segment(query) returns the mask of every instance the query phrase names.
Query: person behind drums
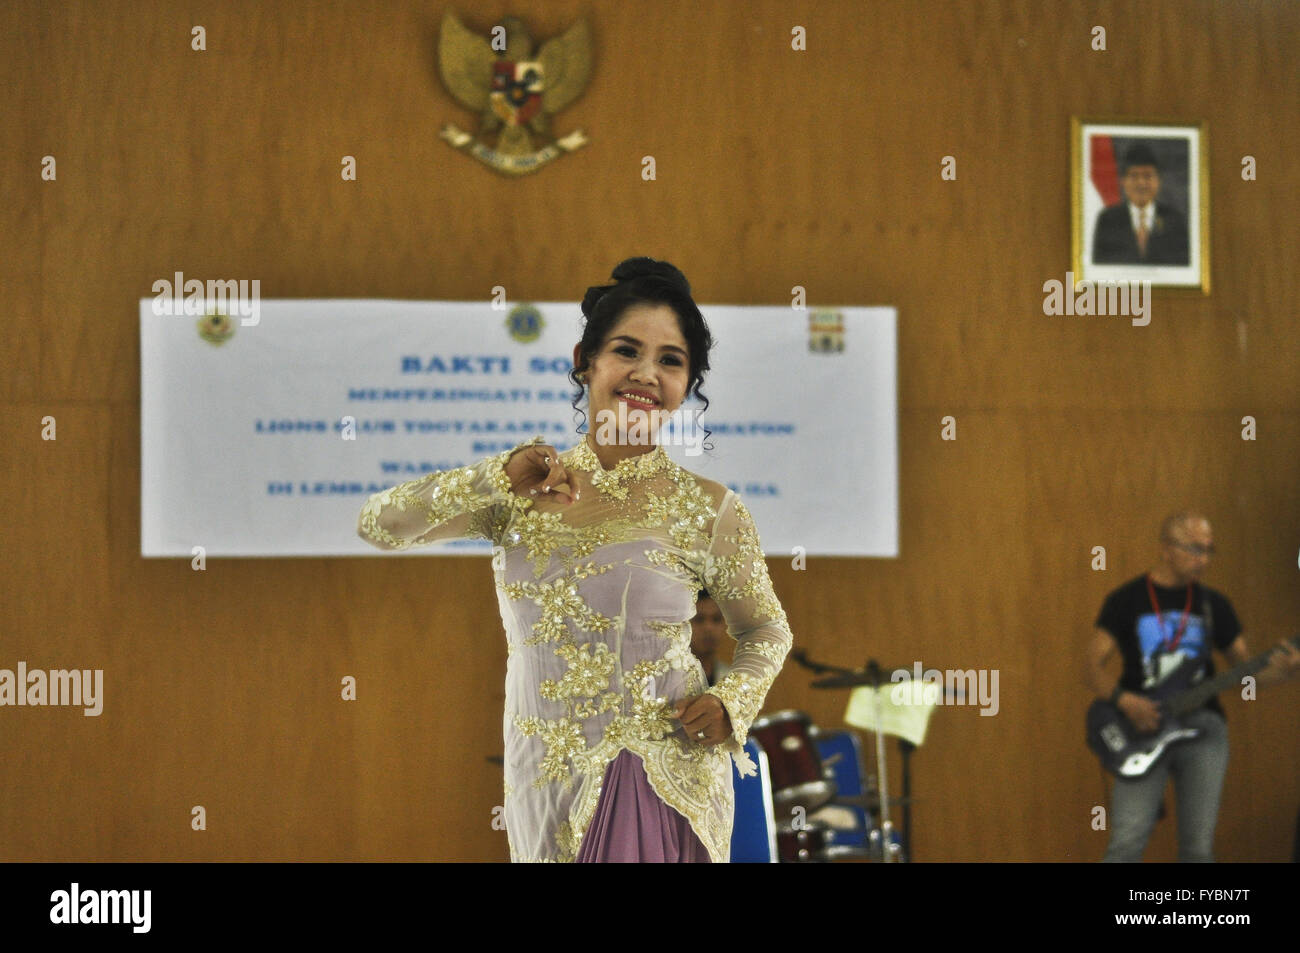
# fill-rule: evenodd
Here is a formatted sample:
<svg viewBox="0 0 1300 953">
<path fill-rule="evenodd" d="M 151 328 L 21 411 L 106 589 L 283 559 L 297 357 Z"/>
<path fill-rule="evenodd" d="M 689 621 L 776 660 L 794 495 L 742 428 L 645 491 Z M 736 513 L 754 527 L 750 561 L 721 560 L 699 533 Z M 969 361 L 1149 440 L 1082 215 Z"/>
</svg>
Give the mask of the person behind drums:
<svg viewBox="0 0 1300 953">
<path fill-rule="evenodd" d="M 706 590 L 700 590 L 697 596 L 696 613 L 691 619 L 692 631 L 691 649 L 703 667 L 707 683 L 711 688 L 731 671 L 731 666 L 720 657 L 719 646 L 723 643 L 726 632 L 726 625 L 722 612 Z"/>
</svg>

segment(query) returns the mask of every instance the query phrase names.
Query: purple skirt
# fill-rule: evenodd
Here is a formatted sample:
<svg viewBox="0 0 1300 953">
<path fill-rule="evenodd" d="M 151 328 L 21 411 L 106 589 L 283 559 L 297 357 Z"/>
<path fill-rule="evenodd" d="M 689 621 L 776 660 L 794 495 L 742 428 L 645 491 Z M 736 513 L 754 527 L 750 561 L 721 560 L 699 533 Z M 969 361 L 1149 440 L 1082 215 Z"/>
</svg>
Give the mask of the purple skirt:
<svg viewBox="0 0 1300 953">
<path fill-rule="evenodd" d="M 712 859 L 685 817 L 664 803 L 649 783 L 641 759 L 624 748 L 606 769 L 596 810 L 582 841 L 576 862 L 635 863 L 709 863 Z"/>
</svg>

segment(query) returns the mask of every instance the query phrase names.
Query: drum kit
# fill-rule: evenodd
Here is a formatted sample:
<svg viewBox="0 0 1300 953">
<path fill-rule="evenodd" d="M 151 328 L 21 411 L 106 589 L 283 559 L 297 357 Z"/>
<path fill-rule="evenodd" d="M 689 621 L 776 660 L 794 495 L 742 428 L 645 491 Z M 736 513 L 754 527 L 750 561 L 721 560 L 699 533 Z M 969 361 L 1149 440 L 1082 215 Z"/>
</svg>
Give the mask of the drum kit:
<svg viewBox="0 0 1300 953">
<path fill-rule="evenodd" d="M 903 859 L 901 839 L 893 834 L 887 810 L 910 803 L 910 799 L 883 796 L 871 777 L 863 774 L 857 734 L 849 731 L 829 733 L 820 730 L 804 712 L 789 709 L 761 716 L 751 724 L 750 734 L 766 754 L 771 783 L 778 856 L 781 862 L 850 861 L 898 862 Z"/>
<path fill-rule="evenodd" d="M 777 851 L 780 862 L 853 861 L 895 863 L 905 861 L 910 839 L 910 755 L 915 746 L 900 738 L 903 755 L 903 794 L 897 797 L 889 795 L 883 732 L 875 732 L 876 775 L 865 774 L 859 737 L 852 731 L 824 732 L 803 711 L 787 710 L 760 716 L 751 724 L 749 733 L 766 754 L 776 826 Z M 792 658 L 813 671 L 831 674 L 812 683 L 815 688 L 847 688 L 888 683 L 889 671 L 871 662 L 857 671 L 812 663 L 802 652 Z M 895 830 L 890 808 L 903 808 L 902 832 Z"/>
</svg>

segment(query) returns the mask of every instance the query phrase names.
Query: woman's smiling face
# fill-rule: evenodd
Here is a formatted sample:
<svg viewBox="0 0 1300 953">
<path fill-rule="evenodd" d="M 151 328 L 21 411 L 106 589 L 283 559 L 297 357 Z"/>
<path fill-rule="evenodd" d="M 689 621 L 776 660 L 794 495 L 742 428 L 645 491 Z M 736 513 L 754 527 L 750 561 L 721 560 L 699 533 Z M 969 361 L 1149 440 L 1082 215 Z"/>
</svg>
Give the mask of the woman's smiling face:
<svg viewBox="0 0 1300 953">
<path fill-rule="evenodd" d="M 639 304 L 628 307 L 593 357 L 587 373 L 589 409 L 594 428 L 607 420 L 618 420 L 620 404 L 625 404 L 624 415 L 630 429 L 645 417 L 643 425 L 651 435 L 657 432 L 660 414 L 672 414 L 684 400 L 689 380 L 690 360 L 688 345 L 681 331 L 677 314 L 670 306 L 662 304 Z M 627 443 L 626 429 L 619 426 L 618 443 Z M 581 356 L 579 347 L 575 347 L 574 360 L 577 365 Z"/>
</svg>

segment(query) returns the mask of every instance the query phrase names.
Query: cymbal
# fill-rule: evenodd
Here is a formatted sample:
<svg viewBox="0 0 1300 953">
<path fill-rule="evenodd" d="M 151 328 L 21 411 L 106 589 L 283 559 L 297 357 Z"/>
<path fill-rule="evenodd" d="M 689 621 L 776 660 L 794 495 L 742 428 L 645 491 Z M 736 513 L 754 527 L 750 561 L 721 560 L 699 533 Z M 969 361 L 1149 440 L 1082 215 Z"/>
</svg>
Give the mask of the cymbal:
<svg viewBox="0 0 1300 953">
<path fill-rule="evenodd" d="M 799 784 L 791 787 L 772 791 L 773 806 L 778 813 L 784 815 L 793 807 L 801 806 L 810 813 L 833 800 L 835 793 L 835 785 L 826 779 Z"/>
</svg>

